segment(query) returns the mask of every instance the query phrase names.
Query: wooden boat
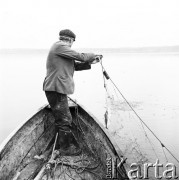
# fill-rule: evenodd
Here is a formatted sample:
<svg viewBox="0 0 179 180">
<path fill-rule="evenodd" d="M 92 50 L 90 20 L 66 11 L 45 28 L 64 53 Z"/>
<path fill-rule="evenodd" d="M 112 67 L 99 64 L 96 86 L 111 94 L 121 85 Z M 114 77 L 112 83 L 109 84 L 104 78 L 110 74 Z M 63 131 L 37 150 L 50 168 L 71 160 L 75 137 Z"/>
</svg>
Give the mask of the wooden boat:
<svg viewBox="0 0 179 180">
<path fill-rule="evenodd" d="M 32 180 L 30 179 L 39 180 L 49 180 L 51 179 L 56 180 L 58 179 L 63 180 L 67 179 L 84 180 L 113 179 L 120 179 L 118 180 L 128 179 L 123 163 L 121 163 L 122 158 L 121 157 L 122 153 L 109 134 L 93 115 L 86 111 L 81 105 L 77 104 L 71 99 L 69 99 L 69 105 L 73 120 L 73 130 L 77 137 L 82 150 L 81 154 L 74 156 L 63 156 L 59 154 L 59 151 L 55 150 L 55 143 L 57 135 L 55 133 L 54 120 L 51 109 L 48 105 L 42 108 L 31 118 L 27 121 L 11 135 L 5 143 L 0 146 L 0 179 L 3 180 Z"/>
</svg>

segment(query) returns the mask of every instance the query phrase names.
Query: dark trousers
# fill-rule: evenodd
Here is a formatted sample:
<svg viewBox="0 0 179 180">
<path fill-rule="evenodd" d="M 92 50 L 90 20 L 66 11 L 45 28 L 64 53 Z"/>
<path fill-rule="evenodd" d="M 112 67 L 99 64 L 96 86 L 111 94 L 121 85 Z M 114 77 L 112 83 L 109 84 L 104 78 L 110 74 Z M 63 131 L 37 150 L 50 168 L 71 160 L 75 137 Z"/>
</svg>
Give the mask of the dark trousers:
<svg viewBox="0 0 179 180">
<path fill-rule="evenodd" d="M 62 94 L 54 91 L 45 91 L 46 96 L 48 101 L 50 105 L 55 119 L 55 123 L 56 129 L 67 130 L 69 130 L 71 126 L 72 120 L 72 118 L 68 105 L 67 95 L 66 94 Z"/>
</svg>

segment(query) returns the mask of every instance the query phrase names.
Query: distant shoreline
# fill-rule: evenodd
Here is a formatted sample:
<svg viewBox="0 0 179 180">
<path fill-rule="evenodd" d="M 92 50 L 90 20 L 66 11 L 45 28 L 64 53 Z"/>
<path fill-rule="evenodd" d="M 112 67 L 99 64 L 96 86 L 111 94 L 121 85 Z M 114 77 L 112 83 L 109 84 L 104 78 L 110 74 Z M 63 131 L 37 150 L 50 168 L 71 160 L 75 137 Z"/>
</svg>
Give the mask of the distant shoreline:
<svg viewBox="0 0 179 180">
<path fill-rule="evenodd" d="M 110 53 L 177 53 L 178 55 L 179 51 L 179 46 L 163 46 L 159 47 L 130 47 L 112 48 L 73 48 L 76 50 L 86 52 L 93 52 Z M 21 48 L 14 48 L 9 49 L 0 49 L 0 54 L 5 54 L 22 53 L 46 53 L 50 50 L 48 49 L 41 49 Z"/>
</svg>

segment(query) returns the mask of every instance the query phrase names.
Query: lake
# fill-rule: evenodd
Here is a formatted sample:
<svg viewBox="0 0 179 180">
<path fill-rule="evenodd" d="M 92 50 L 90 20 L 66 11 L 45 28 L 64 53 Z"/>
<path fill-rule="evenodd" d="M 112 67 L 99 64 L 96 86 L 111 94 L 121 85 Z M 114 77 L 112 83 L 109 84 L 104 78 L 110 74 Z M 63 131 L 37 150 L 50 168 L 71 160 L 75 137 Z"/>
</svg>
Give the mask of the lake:
<svg viewBox="0 0 179 180">
<path fill-rule="evenodd" d="M 98 49 L 93 51 L 103 54 L 103 65 L 113 81 L 141 118 L 151 129 L 168 149 L 179 159 L 179 85 L 178 81 L 179 75 L 179 54 L 175 53 L 124 53 L 108 51 Z M 128 165 L 133 162 L 143 163 L 148 162 L 155 163 L 158 157 L 166 165 L 166 156 L 168 161 L 177 165 L 177 163 L 169 153 L 164 149 L 164 154 L 160 144 L 147 128 L 143 126 L 137 117 L 114 87 L 110 80 L 106 81 L 109 94 L 107 97 L 104 87 L 102 72 L 100 63 L 93 65 L 91 70 L 79 72 L 75 72 L 75 92 L 71 97 L 75 98 L 78 102 L 88 109 L 104 126 L 104 112 L 108 109 L 109 118 L 108 129 L 113 135 L 120 148 L 128 159 Z M 40 107 L 47 103 L 46 98 L 42 90 L 42 86 L 46 71 L 45 66 L 48 51 L 38 50 L 13 50 L 9 51 L 1 52 L 0 57 L 0 114 L 0 143 L 20 124 L 30 118 L 33 114 L 37 112 Z"/>
</svg>

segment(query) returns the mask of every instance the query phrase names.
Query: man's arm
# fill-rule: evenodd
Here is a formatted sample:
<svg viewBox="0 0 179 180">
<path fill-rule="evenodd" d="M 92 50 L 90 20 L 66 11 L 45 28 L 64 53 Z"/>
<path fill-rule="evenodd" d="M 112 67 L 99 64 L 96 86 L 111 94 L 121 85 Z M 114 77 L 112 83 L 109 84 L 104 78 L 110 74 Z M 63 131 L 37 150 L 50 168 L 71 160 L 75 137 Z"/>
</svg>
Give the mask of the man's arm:
<svg viewBox="0 0 179 180">
<path fill-rule="evenodd" d="M 100 62 L 100 60 L 104 57 L 101 55 L 96 55 L 95 58 L 96 59 L 91 62 L 76 62 L 75 60 L 75 66 L 74 64 L 75 68 L 76 71 L 82 70 L 86 70 L 91 69 L 91 64 L 95 64 L 99 62 Z"/>
<path fill-rule="evenodd" d="M 86 70 L 92 69 L 91 68 L 91 64 L 87 62 L 75 62 L 74 67 L 75 67 L 75 71 Z"/>
<path fill-rule="evenodd" d="M 68 58 L 74 60 L 82 62 L 91 62 L 95 60 L 96 55 L 92 53 L 79 53 L 71 49 L 70 47 L 66 46 L 61 46 L 61 45 L 57 47 L 55 52 L 56 52 L 57 55 Z"/>
</svg>

